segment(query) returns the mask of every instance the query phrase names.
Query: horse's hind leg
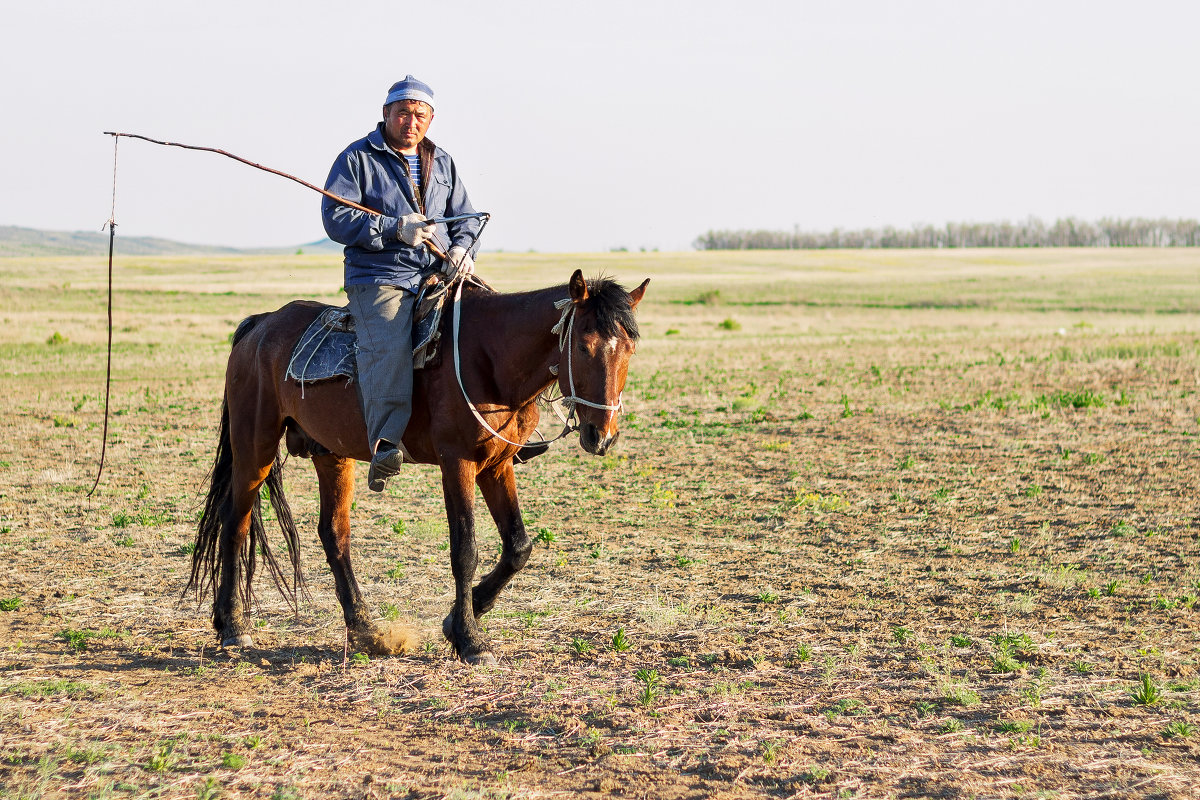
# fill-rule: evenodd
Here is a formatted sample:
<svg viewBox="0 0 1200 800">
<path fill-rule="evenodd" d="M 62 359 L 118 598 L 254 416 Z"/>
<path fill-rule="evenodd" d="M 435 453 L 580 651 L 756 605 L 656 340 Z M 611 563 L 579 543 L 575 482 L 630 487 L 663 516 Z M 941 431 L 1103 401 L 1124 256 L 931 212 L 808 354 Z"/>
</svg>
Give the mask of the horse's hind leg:
<svg viewBox="0 0 1200 800">
<path fill-rule="evenodd" d="M 411 648 L 414 637 L 402 627 L 394 625 L 384 629 L 374 623 L 353 572 L 350 547 L 350 509 L 354 492 L 354 461 L 327 453 L 312 458 L 318 474 L 320 493 L 320 516 L 318 530 L 334 579 L 336 595 L 342 607 L 351 646 L 373 655 L 385 655 L 401 653 Z"/>
<path fill-rule="evenodd" d="M 273 451 L 266 458 L 264 467 L 247 466 L 244 459 L 235 459 L 232 477 L 227 518 L 223 521 L 218 548 L 219 576 L 213 612 L 213 623 L 223 647 L 251 646 L 249 608 L 252 575 L 248 574 L 251 555 L 248 550 L 253 514 L 259 499 L 259 491 L 270 470 L 274 457 Z"/>
<path fill-rule="evenodd" d="M 498 594 L 518 571 L 527 563 L 533 545 L 525 530 L 518 503 L 515 479 L 511 461 L 506 461 L 501 465 L 480 473 L 477 480 L 484 499 L 495 522 L 502 541 L 502 551 L 499 561 L 490 573 L 483 577 L 473 591 L 473 609 L 476 619 L 491 610 Z"/>
</svg>

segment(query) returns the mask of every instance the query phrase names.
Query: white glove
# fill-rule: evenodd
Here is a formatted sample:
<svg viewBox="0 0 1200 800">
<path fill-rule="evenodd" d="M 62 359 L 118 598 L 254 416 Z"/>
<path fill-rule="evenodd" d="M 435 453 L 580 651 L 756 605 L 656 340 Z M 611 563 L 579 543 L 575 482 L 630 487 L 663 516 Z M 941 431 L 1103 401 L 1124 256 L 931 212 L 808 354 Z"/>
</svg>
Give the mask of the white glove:
<svg viewBox="0 0 1200 800">
<path fill-rule="evenodd" d="M 457 245 L 451 247 L 447 254 L 448 258 L 443 264 L 442 269 L 443 273 L 450 277 L 463 277 L 474 273 L 474 261 L 467 249 Z"/>
<path fill-rule="evenodd" d="M 425 215 L 417 213 L 402 216 L 398 222 L 396 230 L 396 238 L 408 245 L 415 247 L 419 246 L 433 238 L 437 226 L 427 224 Z"/>
</svg>

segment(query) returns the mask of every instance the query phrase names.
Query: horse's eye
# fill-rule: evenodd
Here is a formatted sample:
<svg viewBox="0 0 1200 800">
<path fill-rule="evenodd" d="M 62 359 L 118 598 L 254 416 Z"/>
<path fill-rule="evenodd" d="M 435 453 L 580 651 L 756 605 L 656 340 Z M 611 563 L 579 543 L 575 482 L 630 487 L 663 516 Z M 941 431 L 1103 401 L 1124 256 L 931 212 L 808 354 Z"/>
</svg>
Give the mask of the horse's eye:
<svg viewBox="0 0 1200 800">
<path fill-rule="evenodd" d="M 582 341 L 578 343 L 578 348 L 582 355 L 589 355 L 588 351 L 583 342 Z"/>
</svg>

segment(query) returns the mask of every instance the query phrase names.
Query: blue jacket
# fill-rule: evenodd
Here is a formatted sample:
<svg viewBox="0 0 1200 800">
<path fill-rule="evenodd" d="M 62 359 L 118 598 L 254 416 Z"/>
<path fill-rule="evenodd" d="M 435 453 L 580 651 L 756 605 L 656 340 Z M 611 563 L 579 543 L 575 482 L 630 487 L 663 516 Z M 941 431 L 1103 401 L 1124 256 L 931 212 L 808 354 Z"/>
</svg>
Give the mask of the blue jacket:
<svg viewBox="0 0 1200 800">
<path fill-rule="evenodd" d="M 440 261 L 424 246 L 413 248 L 400 241 L 396 236 L 399 217 L 420 211 L 401 158 L 385 144 L 382 121 L 370 134 L 348 146 L 334 162 L 325 185 L 327 191 L 380 212 L 383 216 L 368 214 L 325 197 L 322 204 L 322 215 L 325 231 L 332 240 L 344 245 L 345 285 L 366 284 L 388 284 L 416 292 L 422 275 L 440 266 Z M 422 179 L 426 218 L 436 218 L 474 212 L 451 157 L 444 150 L 431 144 L 432 150 L 432 169 Z M 453 245 L 468 247 L 481 226 L 478 219 L 438 225 L 434 241 L 444 253 Z"/>
</svg>

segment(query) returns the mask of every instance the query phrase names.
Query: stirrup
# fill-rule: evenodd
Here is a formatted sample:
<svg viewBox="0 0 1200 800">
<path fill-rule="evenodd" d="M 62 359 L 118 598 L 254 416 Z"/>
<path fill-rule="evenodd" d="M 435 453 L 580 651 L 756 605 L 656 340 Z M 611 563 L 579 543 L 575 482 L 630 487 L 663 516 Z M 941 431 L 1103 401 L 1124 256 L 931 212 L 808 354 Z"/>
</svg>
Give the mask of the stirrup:
<svg viewBox="0 0 1200 800">
<path fill-rule="evenodd" d="M 534 458 L 543 454 L 549 450 L 551 444 L 550 440 L 524 444 L 513 457 L 514 463 L 525 463 Z"/>
</svg>

